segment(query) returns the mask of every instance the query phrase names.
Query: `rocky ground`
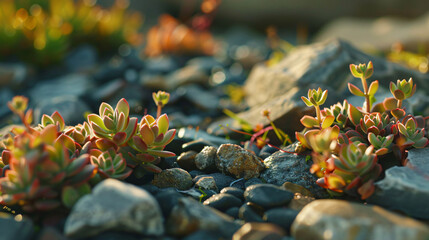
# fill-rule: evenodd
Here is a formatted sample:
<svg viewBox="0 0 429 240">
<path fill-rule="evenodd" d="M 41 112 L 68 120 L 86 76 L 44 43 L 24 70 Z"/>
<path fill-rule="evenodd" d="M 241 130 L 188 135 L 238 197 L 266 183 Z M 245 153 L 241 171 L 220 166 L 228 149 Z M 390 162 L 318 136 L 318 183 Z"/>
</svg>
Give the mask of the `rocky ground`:
<svg viewBox="0 0 429 240">
<path fill-rule="evenodd" d="M 0 218 L 1 239 L 172 239 L 231 239 L 238 240 L 279 239 L 429 239 L 429 169 L 428 148 L 409 151 L 407 165 L 391 167 L 385 173 L 385 177 L 376 183 L 376 192 L 365 202 L 345 197 L 334 199 L 315 182 L 317 178 L 308 172 L 312 162 L 303 155 L 287 153 L 268 146 L 251 152 L 244 149 L 238 137 L 218 125 L 240 128 L 233 119 L 222 117 L 224 108 L 232 109 L 251 124 L 269 124 L 260 111 L 270 108 L 272 121 L 291 136 L 302 128 L 298 120 L 304 115 L 311 112 L 300 99 L 311 88 L 329 89 L 328 105 L 346 98 L 351 102 L 361 104 L 359 100 L 349 95 L 346 83 L 352 80 L 348 67 L 349 63 L 365 63 L 371 60 L 376 68 L 372 79 L 379 79 L 380 85 L 378 99 L 388 95 L 388 82 L 412 76 L 418 86 L 418 92 L 408 104 L 414 111 L 428 115 L 429 76 L 374 56 L 367 55 L 345 41 L 332 40 L 296 48 L 275 66 L 268 67 L 262 62 L 270 54 L 263 37 L 241 28 L 226 35 L 224 51 L 213 57 L 165 56 L 141 60 L 137 50 L 125 47 L 114 58 L 102 59 L 89 45 L 78 48 L 67 57 L 64 66 L 34 74 L 31 68 L 21 63 L 0 64 L 0 115 L 3 127 L 16 121 L 5 104 L 16 94 L 28 95 L 37 120 L 44 113 L 50 114 L 57 109 L 70 125 L 84 122 L 84 113 L 95 111 L 101 101 L 114 105 L 122 96 L 127 99 L 135 116 L 140 117 L 147 111 L 153 114 L 157 110 L 152 101 L 151 92 L 163 88 L 171 93 L 170 103 L 163 109 L 169 116 L 171 127 L 178 129 L 176 138 L 167 148 L 178 156 L 163 159 L 159 165 L 164 171 L 158 174 L 149 174 L 142 178 L 130 177 L 124 182 L 110 179 L 99 183 L 90 194 L 80 199 L 67 216 L 46 226 L 37 228 L 31 220 L 5 208 Z M 231 95 L 242 94 L 236 91 L 229 95 L 224 90 L 233 84 L 243 86 L 246 96 L 241 102 L 231 102 Z"/>
</svg>

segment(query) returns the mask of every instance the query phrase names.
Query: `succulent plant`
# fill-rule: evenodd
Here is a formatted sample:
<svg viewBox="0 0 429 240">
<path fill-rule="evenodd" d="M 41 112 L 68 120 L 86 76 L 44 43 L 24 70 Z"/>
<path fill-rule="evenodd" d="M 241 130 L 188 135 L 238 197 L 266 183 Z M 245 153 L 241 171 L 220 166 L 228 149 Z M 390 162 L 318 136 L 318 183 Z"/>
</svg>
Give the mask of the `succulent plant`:
<svg viewBox="0 0 429 240">
<path fill-rule="evenodd" d="M 42 115 L 41 124 L 38 125 L 39 128 L 42 129 L 52 124 L 57 126 L 57 130 L 60 132 L 64 131 L 65 127 L 65 123 L 63 117 L 59 114 L 60 113 L 56 111 L 50 116 L 49 116 L 45 114 Z"/>
<path fill-rule="evenodd" d="M 372 146 L 367 147 L 363 144 L 353 143 L 341 146 L 338 155 L 332 155 L 333 160 L 334 162 L 335 170 L 317 181 L 318 184 L 331 190 L 341 192 L 345 190 L 349 190 L 356 187 L 358 192 L 361 196 L 362 199 L 365 199 L 373 193 L 374 189 L 373 183 L 377 178 L 381 172 L 381 167 L 377 162 L 377 157 L 373 152 L 374 147 Z"/>
<path fill-rule="evenodd" d="M 168 103 L 170 96 L 170 94 L 165 92 L 166 91 L 158 91 L 157 93 L 153 92 L 152 96 L 155 103 L 157 107 L 157 117 L 160 117 L 162 108 Z"/>
<path fill-rule="evenodd" d="M 113 148 L 103 152 L 97 149 L 93 149 L 90 153 L 91 157 L 91 163 L 98 168 L 98 175 L 103 179 L 107 178 L 124 179 L 128 177 L 132 173 L 131 169 L 127 167 L 127 164 L 121 153 L 117 153 Z"/>
<path fill-rule="evenodd" d="M 349 104 L 345 99 L 342 104 L 338 103 L 333 105 L 329 108 L 325 108 L 321 111 L 322 117 L 330 116 L 334 116 L 335 122 L 334 120 L 334 124 L 338 125 L 340 128 L 344 128 L 347 124 L 348 122 L 348 118 L 347 116 L 348 112 Z"/>
<path fill-rule="evenodd" d="M 311 88 L 308 92 L 308 98 L 302 96 L 301 98 L 308 107 L 314 106 L 317 116 L 317 118 L 312 117 L 307 115 L 302 118 L 301 117 L 301 122 L 305 127 L 310 128 L 316 127 L 319 128 L 326 128 L 330 126 L 331 126 L 335 119 L 335 117 L 331 115 L 327 115 L 322 118 L 320 107 L 326 100 L 328 95 L 328 91 L 326 90 L 322 92 L 322 88 L 318 88 L 318 90 L 312 89 Z"/>
<path fill-rule="evenodd" d="M 107 139 L 112 141 L 119 146 L 127 143 L 133 136 L 136 131 L 137 127 L 137 118 L 134 117 L 130 118 L 129 115 L 129 104 L 123 97 L 117 104 L 114 110 L 109 104 L 103 102 L 100 106 L 99 111 L 99 115 L 93 114 L 89 114 L 87 118 L 95 136 L 103 139 Z"/>
<path fill-rule="evenodd" d="M 385 114 L 381 114 L 377 112 L 367 114 L 360 120 L 359 131 L 360 129 L 363 133 L 367 134 L 371 132 L 375 134 L 376 135 L 383 135 L 385 131 L 384 129 L 388 124 L 390 121 L 389 115 Z"/>
<path fill-rule="evenodd" d="M 171 142 L 174 138 L 176 131 L 175 129 L 168 130 L 169 126 L 169 121 L 167 116 L 165 113 L 155 120 L 151 115 L 145 115 L 142 119 L 139 124 L 139 128 L 137 132 L 132 138 L 132 140 L 127 144 L 139 153 L 135 154 L 129 153 L 133 158 L 139 162 L 148 163 L 155 161 L 157 157 L 170 157 L 176 155 L 173 153 L 168 151 L 164 151 L 165 146 Z"/>
<path fill-rule="evenodd" d="M 385 136 L 377 135 L 372 132 L 369 132 L 368 135 L 368 140 L 371 145 L 374 146 L 375 153 L 378 157 L 379 156 L 389 153 L 391 151 L 392 145 L 394 139 L 394 135 L 392 134 Z"/>
<path fill-rule="evenodd" d="M 420 129 L 417 127 L 417 123 L 415 119 L 412 117 L 408 117 L 410 118 L 405 118 L 402 123 L 398 121 L 398 129 L 400 133 L 400 138 L 401 146 L 405 146 L 406 147 L 411 146 L 417 148 L 421 148 L 425 147 L 428 143 L 429 141 L 425 136 L 425 129 Z"/>
<path fill-rule="evenodd" d="M 373 65 L 371 61 L 367 64 L 369 65 L 364 64 L 354 65 L 355 64 L 350 64 L 350 70 L 353 76 L 357 78 L 360 78 L 362 83 L 363 89 L 363 93 L 359 88 L 354 85 L 350 83 L 348 83 L 348 87 L 351 93 L 357 96 L 365 97 L 365 102 L 363 110 L 365 112 L 370 112 L 371 110 L 372 104 L 374 101 L 374 96 L 377 90 L 379 85 L 378 81 L 373 81 L 370 85 L 368 89 L 367 79 L 371 77 L 373 73 Z"/>
</svg>

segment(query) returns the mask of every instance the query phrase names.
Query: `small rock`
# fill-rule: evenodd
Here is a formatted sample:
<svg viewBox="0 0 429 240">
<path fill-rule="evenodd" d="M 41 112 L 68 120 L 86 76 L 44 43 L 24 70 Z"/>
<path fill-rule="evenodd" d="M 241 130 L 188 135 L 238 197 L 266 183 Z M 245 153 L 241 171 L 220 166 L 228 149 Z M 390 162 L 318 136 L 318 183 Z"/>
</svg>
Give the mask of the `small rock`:
<svg viewBox="0 0 429 240">
<path fill-rule="evenodd" d="M 225 175 L 221 173 L 211 173 L 213 174 L 209 174 L 199 175 L 194 178 L 193 181 L 194 182 L 196 183 L 200 178 L 208 176 L 211 177 L 213 177 L 216 183 L 217 188 L 220 189 L 227 187 L 232 183 L 235 179 L 229 176 Z"/>
<path fill-rule="evenodd" d="M 315 198 L 313 197 L 308 196 L 304 196 L 300 193 L 296 193 L 295 192 L 294 197 L 290 202 L 288 206 L 289 208 L 300 211 L 301 210 L 308 204 L 315 200 Z"/>
<path fill-rule="evenodd" d="M 388 209 L 401 211 L 410 216 L 428 220 L 429 218 L 429 205 L 427 199 L 429 199 L 429 186 L 427 176 L 421 173 L 425 171 L 425 169 L 419 169 L 414 170 L 408 167 L 401 167 L 395 166 L 385 171 L 385 178 L 382 180 L 375 183 L 376 188 L 374 192 L 367 200 L 369 203 L 379 205 Z M 415 163 L 419 160 L 416 160 Z"/>
<path fill-rule="evenodd" d="M 219 106 L 219 97 L 209 91 L 207 91 L 198 86 L 193 84 L 194 85 L 189 85 L 178 88 L 177 91 L 179 91 L 183 92 L 183 96 L 192 103 L 200 109 L 204 111 L 214 111 L 218 110 Z"/>
<path fill-rule="evenodd" d="M 303 196 L 305 196 L 314 197 L 312 193 L 307 189 L 304 187 L 300 185 L 295 184 L 290 182 L 285 182 L 281 187 L 284 189 L 289 191 L 293 193 L 299 193 Z"/>
<path fill-rule="evenodd" d="M 1 239 L 8 240 L 24 240 L 31 239 L 34 233 L 34 226 L 31 220 L 25 218 L 21 215 L 13 215 L 5 213 L 0 213 L 0 225 Z"/>
<path fill-rule="evenodd" d="M 237 178 L 241 178 L 248 179 L 259 176 L 261 171 L 265 169 L 261 159 L 240 147 L 240 146 L 233 144 L 222 144 L 219 148 L 217 152 L 217 156 L 216 163 L 217 168 L 224 173 L 230 174 Z"/>
<path fill-rule="evenodd" d="M 204 201 L 204 205 L 212 207 L 220 211 L 224 211 L 230 208 L 235 207 L 239 207 L 242 205 L 242 201 L 234 196 L 226 193 L 221 193 L 215 195 Z"/>
<path fill-rule="evenodd" d="M 171 236 L 183 237 L 199 230 L 213 231 L 218 232 L 224 237 L 229 238 L 240 228 L 239 224 L 233 221 L 233 218 L 214 209 L 200 204 L 195 200 L 188 198 L 181 198 L 173 209 L 166 223 L 167 231 Z"/>
<path fill-rule="evenodd" d="M 205 175 L 205 173 L 201 171 L 197 170 L 191 170 L 193 171 L 189 171 L 189 173 L 193 179 L 194 182 L 196 182 L 196 180 L 194 178 L 201 175 Z"/>
<path fill-rule="evenodd" d="M 264 182 L 261 179 L 257 178 L 250 178 L 252 179 L 248 179 L 245 183 L 244 185 L 245 187 L 246 188 L 250 186 L 258 184 L 262 184 Z"/>
<path fill-rule="evenodd" d="M 292 200 L 294 195 L 292 192 L 285 190 L 280 187 L 270 184 L 256 184 L 258 185 L 253 185 L 247 188 L 244 194 L 246 201 L 251 202 L 264 208 L 265 209 L 269 209 L 275 207 L 287 206 L 288 203 Z"/>
<path fill-rule="evenodd" d="M 159 206 L 154 197 L 144 190 L 135 186 L 113 179 L 107 179 L 97 184 L 92 193 L 84 196 L 76 203 L 66 221 L 64 231 L 67 236 L 72 237 L 85 237 L 95 235 L 106 230 L 119 230 L 133 232 L 143 234 L 159 236 L 164 233 L 163 220 L 162 214 Z"/>
<path fill-rule="evenodd" d="M 414 170 L 417 174 L 424 175 L 429 175 L 429 160 L 428 162 L 429 149 L 428 147 L 424 147 L 426 148 L 418 149 L 414 148 L 409 150 L 408 153 L 407 159 L 408 159 L 406 166 L 407 167 Z"/>
<path fill-rule="evenodd" d="M 279 151 L 264 160 L 264 163 L 267 169 L 261 174 L 261 178 L 265 179 L 269 183 L 277 185 L 281 185 L 286 182 L 290 182 L 304 187 L 314 194 L 317 198 L 327 198 L 328 196 L 327 191 L 316 184 L 317 177 L 310 173 L 310 168 L 312 164 L 312 161 L 306 161 L 305 156 L 292 154 Z"/>
<path fill-rule="evenodd" d="M 247 204 L 243 204 L 239 209 L 239 213 L 238 214 L 239 218 L 247 222 L 263 222 L 263 220 L 260 214 L 257 213 L 251 205 Z"/>
<path fill-rule="evenodd" d="M 277 226 L 273 224 L 267 223 L 247 223 L 241 227 L 233 236 L 232 240 L 282 240 L 283 238 L 286 234 L 282 229 Z"/>
<path fill-rule="evenodd" d="M 145 64 L 145 72 L 155 74 L 165 74 L 171 72 L 175 70 L 179 67 L 172 57 L 166 56 L 162 56 L 160 57 L 150 58 L 146 59 Z"/>
<path fill-rule="evenodd" d="M 159 192 L 159 193 L 155 195 L 156 200 L 157 200 L 162 212 L 164 217 L 167 219 L 173 208 L 177 203 L 179 199 L 184 197 L 183 195 L 178 192 L 173 188 L 169 188 Z"/>
<path fill-rule="evenodd" d="M 281 227 L 288 232 L 290 232 L 290 228 L 292 224 L 299 212 L 295 210 L 287 208 L 276 208 L 266 211 L 263 217 L 263 220 L 267 222 L 273 223 Z"/>
<path fill-rule="evenodd" d="M 237 207 L 233 207 L 228 209 L 225 211 L 225 215 L 226 214 L 234 218 L 235 219 L 239 218 L 239 208 Z"/>
<path fill-rule="evenodd" d="M 195 164 L 198 169 L 203 171 L 206 172 L 211 172 L 215 170 L 216 170 L 216 163 L 217 153 L 216 155 L 217 150 L 215 147 L 211 146 L 206 146 L 196 155 L 195 160 Z"/>
<path fill-rule="evenodd" d="M 161 160 L 159 164 L 157 164 L 157 166 L 164 170 L 167 169 L 176 168 L 180 168 L 180 167 L 177 161 L 178 157 L 176 156 L 171 157 L 161 158 Z"/>
<path fill-rule="evenodd" d="M 376 206 L 353 203 L 341 200 L 316 200 L 306 206 L 298 215 L 292 226 L 291 231 L 292 236 L 296 239 L 328 239 L 332 240 L 355 239 L 398 239 L 429 239 L 429 228 L 424 224 L 408 217 L 405 217 Z"/>
<path fill-rule="evenodd" d="M 201 85 L 208 85 L 209 75 L 202 70 L 197 66 L 192 65 L 188 65 L 173 72 L 167 76 L 167 81 L 168 89 L 172 90 L 177 88 L 181 86 L 192 84 Z"/>
<path fill-rule="evenodd" d="M 196 188 L 200 188 L 204 190 L 211 190 L 218 191 L 218 189 L 216 185 L 216 183 L 213 177 L 202 177 L 196 182 L 195 186 Z"/>
<path fill-rule="evenodd" d="M 75 48 L 68 54 L 64 60 L 64 62 L 66 66 L 71 72 L 75 72 L 88 70 L 92 68 L 96 64 L 97 60 L 97 52 L 95 48 L 93 46 L 86 44 L 87 45 L 82 45 Z"/>
<path fill-rule="evenodd" d="M 227 187 L 223 188 L 220 192 L 221 193 L 225 193 L 230 194 L 234 196 L 239 199 L 244 201 L 244 195 L 243 197 L 244 192 L 243 190 L 235 187 Z"/>
<path fill-rule="evenodd" d="M 188 152 L 184 152 L 177 158 L 177 162 L 180 167 L 188 171 L 191 171 L 196 169 L 195 158 L 197 154 L 197 152 L 193 151 L 186 151 Z"/>
<path fill-rule="evenodd" d="M 152 184 L 158 187 L 163 188 L 173 187 L 178 189 L 181 190 L 185 190 L 191 188 L 193 184 L 191 175 L 186 171 L 182 169 L 178 168 L 173 168 L 171 169 L 167 169 L 158 174 L 155 174 Z"/>
<path fill-rule="evenodd" d="M 85 113 L 90 111 L 89 106 L 77 96 L 69 96 L 60 96 L 46 99 L 42 101 L 37 102 L 36 106 L 34 110 L 34 119 L 41 119 L 42 115 L 45 114 L 50 115 L 56 111 L 60 113 L 64 120 L 67 125 L 72 125 L 81 123 L 86 120 L 84 117 Z"/>
</svg>

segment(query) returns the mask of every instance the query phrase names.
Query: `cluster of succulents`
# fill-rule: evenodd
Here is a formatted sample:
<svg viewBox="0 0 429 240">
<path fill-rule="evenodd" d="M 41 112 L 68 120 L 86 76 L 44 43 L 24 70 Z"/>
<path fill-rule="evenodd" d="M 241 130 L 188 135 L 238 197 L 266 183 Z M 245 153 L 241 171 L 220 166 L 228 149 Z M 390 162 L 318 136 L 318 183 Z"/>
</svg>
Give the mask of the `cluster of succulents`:
<svg viewBox="0 0 429 240">
<path fill-rule="evenodd" d="M 319 177 L 317 184 L 334 192 L 346 193 L 366 199 L 374 193 L 374 183 L 380 175 L 385 161 L 395 159 L 397 165 L 406 163 L 406 150 L 413 148 L 424 148 L 429 142 L 425 129 L 427 128 L 426 119 L 421 116 L 408 115 L 402 104 L 404 100 L 410 98 L 416 92 L 416 86 L 411 78 L 407 80 L 398 80 L 395 85 L 392 81 L 389 88 L 394 98 L 388 98 L 376 105 L 374 96 L 378 88 L 378 81 L 374 81 L 368 87 L 367 80 L 373 74 L 373 66 L 371 62 L 367 64 L 350 65 L 350 69 L 353 76 L 362 80 L 363 91 L 353 84 L 348 85 L 350 92 L 355 95 L 365 97 L 364 107 L 356 107 L 345 101 L 321 110 L 320 106 L 324 104 L 328 94 L 327 90 L 315 89 L 309 90 L 308 97 L 301 97 L 307 106 L 315 106 L 317 117 L 305 116 L 300 121 L 306 128 L 301 132 L 297 132 L 296 137 L 299 142 L 296 151 L 301 152 L 307 149 L 312 151 L 313 166 L 310 171 Z"/>
<path fill-rule="evenodd" d="M 142 35 L 138 32 L 142 22 L 142 16 L 138 13 L 127 14 L 128 1 L 117 0 L 109 10 L 95 5 L 96 1 L 52 0 L 2 0 L 0 4 L 0 39 L 1 43 L 0 52 L 3 57 L 18 55 L 25 60 L 38 65 L 43 65 L 60 61 L 71 47 L 83 43 L 89 43 L 100 49 L 111 49 L 119 46 L 124 43 L 138 44 L 142 39 Z"/>
<path fill-rule="evenodd" d="M 67 126 L 59 113 L 55 112 L 51 116 L 43 115 L 40 125 L 32 126 L 32 110 L 27 110 L 28 99 L 22 96 L 15 96 L 8 105 L 14 113 L 21 117 L 23 125 L 13 128 L 10 133 L 3 137 L 1 142 L 2 152 L 0 160 L 0 197 L 2 205 L 17 206 L 28 212 L 53 210 L 61 206 L 70 207 L 82 196 L 90 192 L 93 185 L 106 178 L 125 179 L 139 168 L 160 173 L 160 168 L 155 165 L 161 158 L 175 155 L 163 149 L 174 139 L 176 129 L 169 129 L 169 121 L 166 113 L 155 118 L 150 115 L 144 115 L 138 124 L 137 118 L 129 116 L 130 109 L 126 99 L 121 99 L 114 108 L 106 103 L 101 103 L 99 115 L 93 114 L 88 115 L 87 122 L 73 126 Z M 164 99 L 168 93 L 162 92 L 157 94 L 164 96 L 163 106 L 169 101 Z"/>
</svg>

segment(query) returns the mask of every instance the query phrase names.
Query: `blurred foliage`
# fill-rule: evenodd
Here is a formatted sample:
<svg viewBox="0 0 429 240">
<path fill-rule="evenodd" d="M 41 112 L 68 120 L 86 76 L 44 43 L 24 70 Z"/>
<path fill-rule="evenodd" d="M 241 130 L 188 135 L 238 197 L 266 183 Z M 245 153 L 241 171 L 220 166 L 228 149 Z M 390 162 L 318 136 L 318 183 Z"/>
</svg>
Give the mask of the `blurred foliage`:
<svg viewBox="0 0 429 240">
<path fill-rule="evenodd" d="M 421 49 L 416 53 L 410 51 L 406 51 L 402 45 L 402 44 L 399 43 L 392 46 L 392 50 L 388 53 L 386 57 L 391 61 L 397 63 L 401 63 L 399 64 L 405 65 L 413 69 L 415 69 L 423 73 L 427 73 L 429 69 L 429 54 L 423 49 Z"/>
<path fill-rule="evenodd" d="M 0 6 L 0 57 L 7 58 L 14 56 L 37 65 L 45 65 L 56 62 L 61 61 L 70 48 L 83 43 L 88 43 L 93 45 L 100 51 L 116 48 L 124 43 L 137 44 L 143 40 L 142 36 L 138 31 L 143 21 L 142 16 L 136 12 L 131 14 L 126 11 L 129 5 L 128 0 L 117 0 L 108 10 L 96 5 L 96 0 L 81 0 L 77 1 L 69 0 L 2 0 Z"/>
</svg>

